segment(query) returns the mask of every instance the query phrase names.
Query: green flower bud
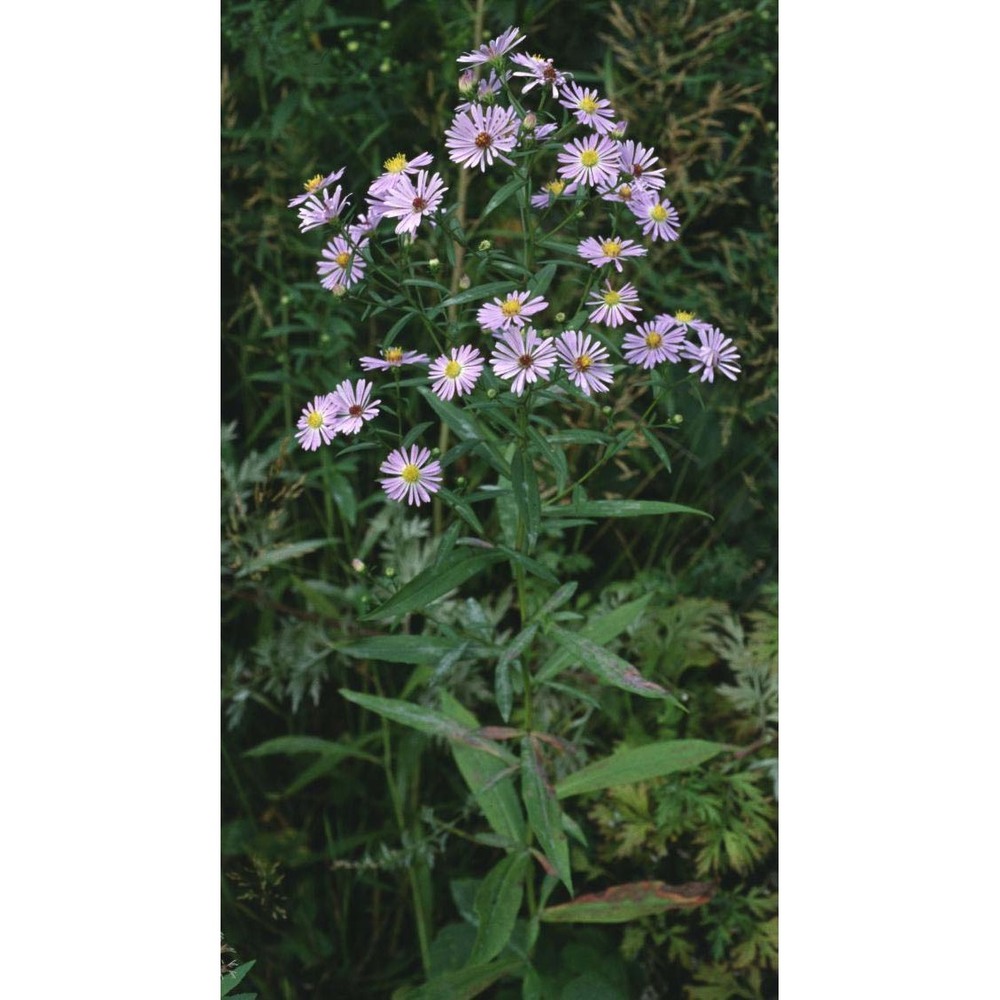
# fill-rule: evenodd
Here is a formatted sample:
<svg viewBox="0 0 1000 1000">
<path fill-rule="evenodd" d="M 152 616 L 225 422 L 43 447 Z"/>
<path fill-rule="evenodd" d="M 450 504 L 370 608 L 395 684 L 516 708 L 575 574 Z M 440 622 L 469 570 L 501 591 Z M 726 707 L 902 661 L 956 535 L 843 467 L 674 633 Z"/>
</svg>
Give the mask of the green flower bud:
<svg viewBox="0 0 1000 1000">
<path fill-rule="evenodd" d="M 486 252 L 490 250 L 492 246 L 491 240 L 485 239 L 479 243 L 478 248 L 479 252 Z"/>
<path fill-rule="evenodd" d="M 491 388 L 487 390 L 487 395 L 489 399 L 495 399 L 498 394 L 497 390 L 495 388 Z"/>
<path fill-rule="evenodd" d="M 390 566 L 385 568 L 384 574 L 387 578 L 391 578 L 395 576 L 396 571 L 394 567 Z"/>
<path fill-rule="evenodd" d="M 433 258 L 428 261 L 428 267 L 432 270 L 436 270 L 440 268 L 440 260 L 437 258 Z"/>
<path fill-rule="evenodd" d="M 356 52 L 360 48 L 360 44 L 357 40 L 352 40 L 347 43 L 346 47 L 349 52 Z"/>
<path fill-rule="evenodd" d="M 672 418 L 672 422 L 676 425 L 680 425 L 683 421 L 683 415 L 677 412 Z"/>
<path fill-rule="evenodd" d="M 559 311 L 555 316 L 556 322 L 561 323 L 565 322 L 566 318 L 566 313 Z"/>
</svg>

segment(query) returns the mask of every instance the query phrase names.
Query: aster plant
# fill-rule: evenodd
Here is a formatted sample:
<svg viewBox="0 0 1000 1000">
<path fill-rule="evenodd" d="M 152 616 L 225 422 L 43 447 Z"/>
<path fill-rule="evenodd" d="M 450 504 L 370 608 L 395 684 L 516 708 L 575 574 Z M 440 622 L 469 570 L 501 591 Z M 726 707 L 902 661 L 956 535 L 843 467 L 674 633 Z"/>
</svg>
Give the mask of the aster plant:
<svg viewBox="0 0 1000 1000">
<path fill-rule="evenodd" d="M 631 137 L 610 96 L 579 84 L 549 56 L 525 52 L 525 35 L 514 25 L 458 57 L 458 98 L 440 148 L 392 152 L 375 178 L 344 178 L 344 169 L 314 176 L 290 202 L 303 233 L 321 230 L 316 293 L 337 295 L 339 309 L 369 341 L 358 349 L 358 365 L 371 382 L 343 371 L 339 385 L 305 404 L 294 436 L 304 450 L 373 447 L 382 458 L 374 479 L 384 503 L 432 509 L 438 548 L 435 564 L 395 589 L 380 592 L 362 618 L 402 628 L 418 613 L 425 633 L 444 650 L 435 678 L 462 661 L 492 674 L 497 719 L 483 720 L 435 687 L 418 703 L 345 689 L 343 697 L 394 722 L 445 738 L 489 832 L 475 834 L 498 856 L 475 901 L 480 923 L 466 968 L 483 989 L 502 976 L 521 976 L 530 996 L 536 942 L 544 921 L 605 919 L 613 922 L 708 901 L 710 890 L 702 885 L 675 891 L 652 878 L 606 893 L 599 908 L 588 894 L 577 898 L 567 836 L 583 837 L 563 802 L 578 794 L 695 766 L 727 749 L 704 741 L 673 740 L 581 766 L 561 760 L 562 777 L 553 768 L 558 739 L 545 731 L 538 704 L 548 685 L 565 685 L 571 667 L 604 686 L 683 707 L 676 694 L 602 646 L 608 634 L 586 622 L 575 628 L 561 611 L 577 587 L 539 557 L 545 535 L 615 517 L 701 515 L 675 502 L 588 496 L 587 481 L 638 439 L 647 442 L 669 471 L 664 435 L 678 431 L 676 416 L 657 419 L 677 391 L 718 391 L 715 376 L 737 379 L 740 357 L 733 339 L 689 310 L 655 314 L 637 268 L 656 241 L 669 246 L 683 237 L 683 219 L 668 197 L 667 169 L 656 150 Z M 489 645 L 436 618 L 436 606 L 453 589 L 506 564 L 514 610 L 506 640 Z M 432 979 L 429 918 L 413 875 L 414 914 L 428 983 L 420 995 L 447 996 L 459 987 Z M 616 399 L 650 396 L 643 417 L 616 425 Z M 517 949 L 508 948 L 520 917 L 527 928 Z M 467 210 L 477 185 L 482 195 L 478 215 Z"/>
</svg>

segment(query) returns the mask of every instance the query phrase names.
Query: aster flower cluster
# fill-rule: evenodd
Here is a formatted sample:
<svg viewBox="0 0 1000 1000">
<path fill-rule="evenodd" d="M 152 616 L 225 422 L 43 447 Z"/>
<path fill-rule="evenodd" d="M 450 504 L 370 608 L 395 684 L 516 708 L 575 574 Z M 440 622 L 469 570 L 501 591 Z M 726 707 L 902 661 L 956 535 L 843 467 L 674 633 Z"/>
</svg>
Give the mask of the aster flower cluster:
<svg viewBox="0 0 1000 1000">
<path fill-rule="evenodd" d="M 680 216 L 665 193 L 666 171 L 653 149 L 625 136 L 628 125 L 599 90 L 582 86 L 546 56 L 518 51 L 525 37 L 513 26 L 495 38 L 458 58 L 460 98 L 442 144 L 451 163 L 477 177 L 504 167 L 522 166 L 527 179 L 536 160 L 549 160 L 549 173 L 524 191 L 520 235 L 528 241 L 561 202 L 573 207 L 558 225 L 561 229 L 585 205 L 612 212 L 576 243 L 575 257 L 592 266 L 578 309 L 567 324 L 565 313 L 548 314 L 551 274 L 539 285 L 529 271 L 500 295 L 484 295 L 462 315 L 451 298 L 429 315 L 419 297 L 412 308 L 413 326 L 404 315 L 377 356 L 359 357 L 360 369 L 374 379 L 392 376 L 399 392 L 401 367 L 426 368 L 426 386 L 444 403 L 462 406 L 474 393 L 489 398 L 507 390 L 525 406 L 536 400 L 569 401 L 608 392 L 629 366 L 647 371 L 663 364 L 688 364 L 689 373 L 710 384 L 718 373 L 734 381 L 740 371 L 736 346 L 719 329 L 687 312 L 661 313 L 644 321 L 640 289 L 627 270 L 649 254 L 648 243 L 679 239 Z M 382 172 L 367 185 L 361 213 L 351 206 L 352 195 L 339 184 L 346 168 L 315 176 L 287 204 L 298 213 L 300 231 L 330 230 L 315 267 L 321 286 L 336 295 L 382 306 L 386 300 L 368 292 L 369 283 L 396 291 L 406 285 L 436 286 L 434 281 L 404 281 L 405 272 L 381 265 L 385 254 L 372 254 L 373 241 L 396 240 L 401 247 L 425 240 L 430 246 L 455 237 L 448 227 L 439 227 L 448 188 L 429 151 L 398 153 L 384 160 Z M 360 434 L 380 413 L 381 399 L 372 399 L 375 382 L 346 380 L 303 408 L 295 436 L 304 450 L 313 451 L 341 436 Z M 383 460 L 378 481 L 389 498 L 412 505 L 427 503 L 443 483 L 442 463 L 427 448 L 407 441 Z M 403 329 L 407 340 L 423 329 L 434 342 L 434 351 L 394 342 Z M 448 324 L 440 328 L 428 318 L 442 313 L 450 305 Z M 452 288 L 469 288 L 467 275 L 455 274 Z M 462 331 L 471 327 L 482 340 L 463 343 Z M 492 272 L 494 279 L 516 273 L 509 265 Z M 434 277 L 442 264 L 435 256 L 426 262 Z M 493 251 L 489 240 L 478 243 L 482 255 Z M 524 106 L 528 97 L 538 102 L 534 110 Z M 552 330 L 552 322 L 573 328 Z M 479 276 L 492 274 L 485 263 Z"/>
</svg>

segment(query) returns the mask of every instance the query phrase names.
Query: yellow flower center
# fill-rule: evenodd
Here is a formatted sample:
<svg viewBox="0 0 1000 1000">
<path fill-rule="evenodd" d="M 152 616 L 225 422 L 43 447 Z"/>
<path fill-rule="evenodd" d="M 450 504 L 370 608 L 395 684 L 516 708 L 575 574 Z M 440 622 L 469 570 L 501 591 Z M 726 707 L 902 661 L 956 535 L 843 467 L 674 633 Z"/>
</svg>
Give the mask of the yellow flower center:
<svg viewBox="0 0 1000 1000">
<path fill-rule="evenodd" d="M 306 192 L 311 193 L 315 191 L 320 185 L 323 179 L 323 175 L 318 174 L 304 182 L 304 188 Z"/>
<path fill-rule="evenodd" d="M 339 267 L 344 268 L 346 267 L 350 259 L 351 254 L 347 251 L 341 251 L 335 258 L 335 262 Z"/>
<path fill-rule="evenodd" d="M 611 257 L 615 257 L 619 256 L 622 250 L 622 245 L 620 241 L 614 240 L 607 240 L 600 245 L 604 256 Z"/>
<path fill-rule="evenodd" d="M 587 114 L 592 114 L 597 110 L 598 106 L 597 102 L 593 98 L 585 97 L 579 101 L 579 108 Z"/>
<path fill-rule="evenodd" d="M 580 155 L 580 162 L 585 167 L 593 167 L 598 163 L 600 158 L 598 152 L 594 149 L 585 149 Z"/>
<path fill-rule="evenodd" d="M 517 298 L 511 297 L 504 301 L 501 306 L 501 311 L 505 318 L 509 318 L 520 314 L 521 310 L 521 303 Z"/>
<path fill-rule="evenodd" d="M 681 310 L 676 313 L 675 317 L 679 322 L 684 323 L 691 322 L 695 317 L 695 313 Z"/>
<path fill-rule="evenodd" d="M 645 336 L 645 344 L 652 349 L 658 348 L 662 341 L 662 337 L 657 331 L 652 331 Z"/>
<path fill-rule="evenodd" d="M 385 360 L 390 363 L 401 363 L 404 351 L 398 347 L 389 347 L 384 353 Z"/>
<path fill-rule="evenodd" d="M 383 165 L 385 171 L 392 174 L 396 174 L 405 170 L 408 165 L 408 161 L 404 154 L 398 152 L 396 155 L 386 160 Z"/>
<path fill-rule="evenodd" d="M 409 463 L 403 467 L 400 475 L 404 482 L 411 484 L 418 482 L 421 477 L 420 471 L 415 464 Z"/>
<path fill-rule="evenodd" d="M 621 301 L 621 295 L 618 291 L 610 290 L 604 294 L 603 301 L 609 306 L 617 306 Z"/>
<path fill-rule="evenodd" d="M 322 411 L 315 410 L 311 413 L 310 413 L 307 419 L 308 426 L 313 429 L 319 429 L 324 423 L 324 417 Z"/>
<path fill-rule="evenodd" d="M 577 371 L 584 372 L 594 363 L 589 355 L 584 354 L 574 360 L 574 366 Z"/>
<path fill-rule="evenodd" d="M 453 359 L 448 361 L 444 369 L 444 375 L 450 379 L 456 379 L 462 371 L 462 365 L 456 360 Z"/>
<path fill-rule="evenodd" d="M 553 196 L 557 197 L 561 195 L 566 186 L 566 181 L 554 180 L 545 185 L 545 189 L 550 192 Z"/>
<path fill-rule="evenodd" d="M 668 212 L 661 204 L 656 204 L 650 209 L 649 214 L 651 219 L 657 222 L 662 222 L 666 220 Z"/>
</svg>

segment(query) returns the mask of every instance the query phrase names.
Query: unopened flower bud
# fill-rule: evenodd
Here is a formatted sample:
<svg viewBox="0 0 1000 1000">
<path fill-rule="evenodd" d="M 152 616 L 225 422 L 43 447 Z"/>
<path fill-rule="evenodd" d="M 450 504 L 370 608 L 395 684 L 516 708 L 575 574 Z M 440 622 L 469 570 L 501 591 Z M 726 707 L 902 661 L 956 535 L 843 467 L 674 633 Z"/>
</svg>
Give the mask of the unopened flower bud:
<svg viewBox="0 0 1000 1000">
<path fill-rule="evenodd" d="M 440 260 L 437 258 L 433 258 L 428 261 L 428 267 L 432 270 L 437 270 L 440 266 Z"/>
<path fill-rule="evenodd" d="M 360 48 L 360 44 L 357 40 L 352 40 L 347 43 L 346 47 L 349 52 L 356 52 Z"/>
<path fill-rule="evenodd" d="M 384 574 L 387 578 L 391 578 L 395 576 L 396 571 L 394 567 L 389 566 L 385 568 Z"/>
<path fill-rule="evenodd" d="M 379 71 L 384 74 L 391 72 L 391 59 L 387 57 L 382 60 L 379 66 Z"/>
<path fill-rule="evenodd" d="M 464 97 L 471 97 L 476 88 L 475 72 L 471 69 L 467 69 L 460 74 L 458 82 L 458 87 L 460 94 Z"/>
<path fill-rule="evenodd" d="M 290 296 L 286 294 L 281 294 L 280 301 L 281 305 L 287 305 L 291 300 Z"/>
<path fill-rule="evenodd" d="M 561 323 L 565 322 L 566 318 L 566 313 L 559 311 L 555 316 L 556 322 Z"/>
<path fill-rule="evenodd" d="M 441 453 L 440 448 L 435 447 L 431 450 L 431 454 L 433 458 L 439 458 Z"/>
<path fill-rule="evenodd" d="M 466 485 L 467 481 L 466 477 L 460 475 L 455 481 L 457 486 L 462 487 Z"/>
<path fill-rule="evenodd" d="M 486 252 L 490 250 L 492 246 L 491 240 L 485 239 L 479 243 L 478 248 L 479 252 Z"/>
<path fill-rule="evenodd" d="M 360 559 L 354 557 L 351 561 L 351 566 L 354 571 L 358 573 L 364 573 L 366 568 L 364 562 Z"/>
<path fill-rule="evenodd" d="M 459 285 L 460 289 L 465 290 L 469 289 L 471 285 L 471 280 L 467 274 L 463 274 L 459 281 Z"/>
<path fill-rule="evenodd" d="M 333 295 L 338 298 L 343 297 L 347 293 L 347 289 L 345 285 L 337 283 L 333 286 L 331 290 Z"/>
<path fill-rule="evenodd" d="M 536 127 L 537 123 L 537 115 L 533 112 L 529 111 L 522 120 L 522 126 L 525 130 L 530 131 Z"/>
<path fill-rule="evenodd" d="M 609 405 L 604 405 L 601 409 L 602 414 L 606 416 L 610 416 L 612 412 L 612 407 Z"/>
<path fill-rule="evenodd" d="M 382 30 L 388 30 L 392 27 L 389 21 L 384 20 L 379 22 L 379 28 Z"/>
<path fill-rule="evenodd" d="M 498 394 L 497 390 L 495 388 L 491 388 L 487 390 L 487 395 L 489 399 L 495 399 Z"/>
<path fill-rule="evenodd" d="M 331 338 L 329 334 L 323 333 L 320 337 L 320 344 L 327 344 L 330 342 Z"/>
<path fill-rule="evenodd" d="M 672 422 L 676 425 L 680 425 L 683 421 L 683 415 L 677 412 L 672 418 Z"/>
</svg>

